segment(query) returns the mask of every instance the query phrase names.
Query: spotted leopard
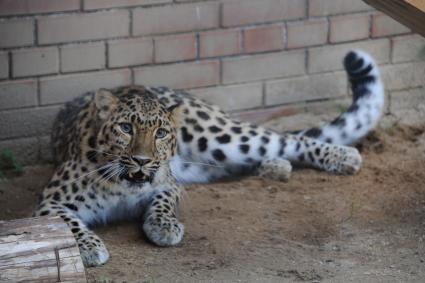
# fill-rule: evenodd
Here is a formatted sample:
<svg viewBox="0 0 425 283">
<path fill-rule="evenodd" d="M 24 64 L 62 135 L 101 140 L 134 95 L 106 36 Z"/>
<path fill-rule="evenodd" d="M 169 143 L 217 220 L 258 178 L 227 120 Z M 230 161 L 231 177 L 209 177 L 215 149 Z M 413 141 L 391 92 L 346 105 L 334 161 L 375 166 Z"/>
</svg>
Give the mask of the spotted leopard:
<svg viewBox="0 0 425 283">
<path fill-rule="evenodd" d="M 102 89 L 94 93 L 89 93 L 69 104 L 60 112 L 56 122 L 64 129 L 62 140 L 67 146 L 63 155 L 58 151 L 58 156 L 64 157 L 43 193 L 41 201 L 34 216 L 54 215 L 59 216 L 68 224 L 78 244 L 83 261 L 86 266 L 96 266 L 104 263 L 109 259 L 109 254 L 103 242 L 89 227 L 96 224 L 103 224 L 109 221 L 127 218 L 138 218 L 147 237 L 154 243 L 160 246 L 175 245 L 181 241 L 185 228 L 177 219 L 177 208 L 181 195 L 181 188 L 170 171 L 169 160 L 174 156 L 177 146 L 176 128 L 181 114 L 180 108 L 175 106 L 167 107 L 160 103 L 156 95 L 142 87 L 124 87 L 111 91 Z"/>
<path fill-rule="evenodd" d="M 362 161 L 361 156 L 355 148 L 348 146 L 366 135 L 378 123 L 384 104 L 384 91 L 377 66 L 369 55 L 361 51 L 352 51 L 345 56 L 344 63 L 351 85 L 353 101 L 349 109 L 331 122 L 319 127 L 291 133 L 280 134 L 262 127 L 234 120 L 216 106 L 207 103 L 185 92 L 162 87 L 129 86 L 89 93 L 67 104 L 56 119 L 52 137 L 56 160 L 60 165 L 45 190 L 35 215 L 59 215 L 68 223 L 78 243 L 85 264 L 89 266 L 105 263 L 109 256 L 105 245 L 88 227 L 97 223 L 103 223 L 116 219 L 138 217 L 148 238 L 154 243 L 161 246 L 174 245 L 181 241 L 184 229 L 177 217 L 177 209 L 181 194 L 180 184 L 210 182 L 227 176 L 249 172 L 267 178 L 287 181 L 291 172 L 291 163 L 299 163 L 338 174 L 354 174 L 359 171 Z"/>
</svg>

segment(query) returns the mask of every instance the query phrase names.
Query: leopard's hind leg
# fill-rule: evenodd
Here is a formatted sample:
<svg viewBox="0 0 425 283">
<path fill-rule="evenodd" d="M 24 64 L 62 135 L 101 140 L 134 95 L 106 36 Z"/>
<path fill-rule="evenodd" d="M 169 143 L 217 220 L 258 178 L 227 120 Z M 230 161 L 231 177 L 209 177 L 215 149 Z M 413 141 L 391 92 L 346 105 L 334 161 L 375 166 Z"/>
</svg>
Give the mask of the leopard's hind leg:
<svg viewBox="0 0 425 283">
<path fill-rule="evenodd" d="M 362 163 L 362 159 L 357 149 L 351 147 L 331 144 L 310 138 L 288 135 L 286 135 L 280 138 L 282 156 L 270 156 L 261 161 L 255 173 L 263 178 L 282 181 L 288 181 L 292 168 L 291 162 L 305 165 L 313 167 L 337 174 L 348 175 L 356 174 L 360 169 Z"/>
<path fill-rule="evenodd" d="M 256 127 L 256 136 L 248 139 L 246 143 L 230 143 L 216 148 L 221 154 L 218 159 L 214 155 L 210 156 L 205 156 L 205 159 L 200 161 L 193 160 L 187 161 L 180 156 L 176 157 L 171 163 L 171 167 L 176 178 L 180 183 L 203 183 L 219 179 L 223 177 L 249 173 L 253 171 L 258 175 L 265 178 L 284 181 L 289 180 L 291 169 L 292 168 L 290 162 L 306 165 L 333 173 L 346 175 L 351 174 L 355 174 L 359 171 L 362 161 L 361 157 L 356 148 L 326 143 L 322 141 L 306 137 L 287 134 L 283 135 L 278 134 L 260 127 Z"/>
<path fill-rule="evenodd" d="M 319 140 L 303 137 L 289 135 L 285 135 L 285 143 L 284 156 L 292 162 L 299 163 L 321 169 L 331 173 L 346 175 L 352 175 L 358 173 L 362 163 L 362 159 L 357 149 L 353 147 L 331 144 L 323 142 Z"/>
</svg>

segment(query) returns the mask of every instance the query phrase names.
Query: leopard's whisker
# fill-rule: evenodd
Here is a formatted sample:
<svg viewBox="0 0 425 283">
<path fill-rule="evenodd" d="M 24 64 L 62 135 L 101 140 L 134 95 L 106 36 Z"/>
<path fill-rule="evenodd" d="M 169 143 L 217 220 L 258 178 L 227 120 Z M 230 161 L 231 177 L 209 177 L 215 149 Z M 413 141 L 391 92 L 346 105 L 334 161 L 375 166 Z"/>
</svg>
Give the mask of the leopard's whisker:
<svg viewBox="0 0 425 283">
<path fill-rule="evenodd" d="M 115 175 L 117 171 L 120 167 L 120 165 L 113 165 L 115 166 L 111 166 L 110 170 L 109 170 L 107 175 L 102 176 L 102 179 L 100 181 L 103 183 L 108 181 Z"/>
<path fill-rule="evenodd" d="M 109 176 L 107 176 L 106 180 L 109 180 L 118 175 L 119 175 L 119 174 L 124 167 L 125 166 L 120 165 L 122 164 L 117 164 L 117 166 L 115 166 L 113 170 Z"/>
<path fill-rule="evenodd" d="M 117 168 L 116 172 L 115 173 L 111 178 L 115 178 L 115 181 L 119 181 L 117 179 L 125 169 L 125 168 L 121 166 L 122 167 Z"/>
<path fill-rule="evenodd" d="M 110 180 L 120 172 L 121 168 L 121 166 L 117 165 L 119 166 L 115 166 L 111 173 L 107 176 L 104 178 L 103 182 L 106 182 Z"/>
<path fill-rule="evenodd" d="M 96 178 L 92 179 L 92 182 L 90 183 L 96 183 L 102 180 L 103 179 L 105 174 L 109 174 L 109 173 L 111 170 L 111 165 L 109 165 L 105 171 Z"/>
<path fill-rule="evenodd" d="M 195 164 L 200 165 L 213 167 L 218 168 L 224 168 L 224 166 L 220 165 L 216 165 L 207 163 L 197 162 L 191 162 L 185 161 L 181 163 L 188 164 Z"/>
<path fill-rule="evenodd" d="M 109 163 L 105 165 L 98 168 L 87 173 L 80 176 L 79 177 L 72 180 L 71 180 L 69 184 L 72 184 L 81 179 L 99 171 L 108 167 L 109 166 L 111 165 Z"/>
<path fill-rule="evenodd" d="M 116 176 L 118 179 L 122 174 L 123 173 L 127 171 L 126 167 L 122 166 L 124 167 L 121 167 L 121 168 Z"/>
<path fill-rule="evenodd" d="M 108 166 L 104 173 L 100 175 L 97 179 L 93 180 L 92 184 L 100 181 L 105 178 L 105 176 L 110 174 L 111 170 L 112 172 L 116 166 L 120 166 L 119 161 L 117 160 L 113 160 L 115 161 L 110 162 L 107 164 Z"/>
</svg>

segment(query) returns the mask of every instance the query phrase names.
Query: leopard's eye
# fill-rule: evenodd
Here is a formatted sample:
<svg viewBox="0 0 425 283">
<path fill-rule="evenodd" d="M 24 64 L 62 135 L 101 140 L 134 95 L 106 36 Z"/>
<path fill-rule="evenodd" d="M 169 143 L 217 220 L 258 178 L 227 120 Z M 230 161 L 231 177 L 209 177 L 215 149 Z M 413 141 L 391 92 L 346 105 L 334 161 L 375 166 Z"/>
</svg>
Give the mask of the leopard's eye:
<svg viewBox="0 0 425 283">
<path fill-rule="evenodd" d="M 159 139 L 164 138 L 168 133 L 168 131 L 166 129 L 162 128 L 158 128 L 155 134 L 155 137 Z"/>
<path fill-rule="evenodd" d="M 122 131 L 125 133 L 132 135 L 133 133 L 132 125 L 129 123 L 120 123 L 119 125 Z"/>
</svg>

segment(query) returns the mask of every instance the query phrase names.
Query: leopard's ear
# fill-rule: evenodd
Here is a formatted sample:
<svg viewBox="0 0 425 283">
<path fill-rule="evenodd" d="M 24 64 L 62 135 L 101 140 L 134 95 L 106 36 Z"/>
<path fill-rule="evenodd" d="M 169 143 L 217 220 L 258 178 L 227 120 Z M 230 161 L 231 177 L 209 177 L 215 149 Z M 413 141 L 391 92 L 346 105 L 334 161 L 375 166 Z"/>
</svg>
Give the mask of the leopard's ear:
<svg viewBox="0 0 425 283">
<path fill-rule="evenodd" d="M 103 120 L 107 118 L 111 112 L 113 110 L 117 107 L 118 103 L 118 97 L 114 96 L 112 92 L 106 89 L 100 89 L 95 93 L 95 97 L 94 99 L 96 107 L 98 111 L 98 114 L 99 118 Z"/>
<path fill-rule="evenodd" d="M 181 104 L 175 104 L 170 106 L 166 109 L 169 111 L 170 118 L 175 124 L 177 126 L 179 125 L 183 115 L 183 105 Z"/>
</svg>

